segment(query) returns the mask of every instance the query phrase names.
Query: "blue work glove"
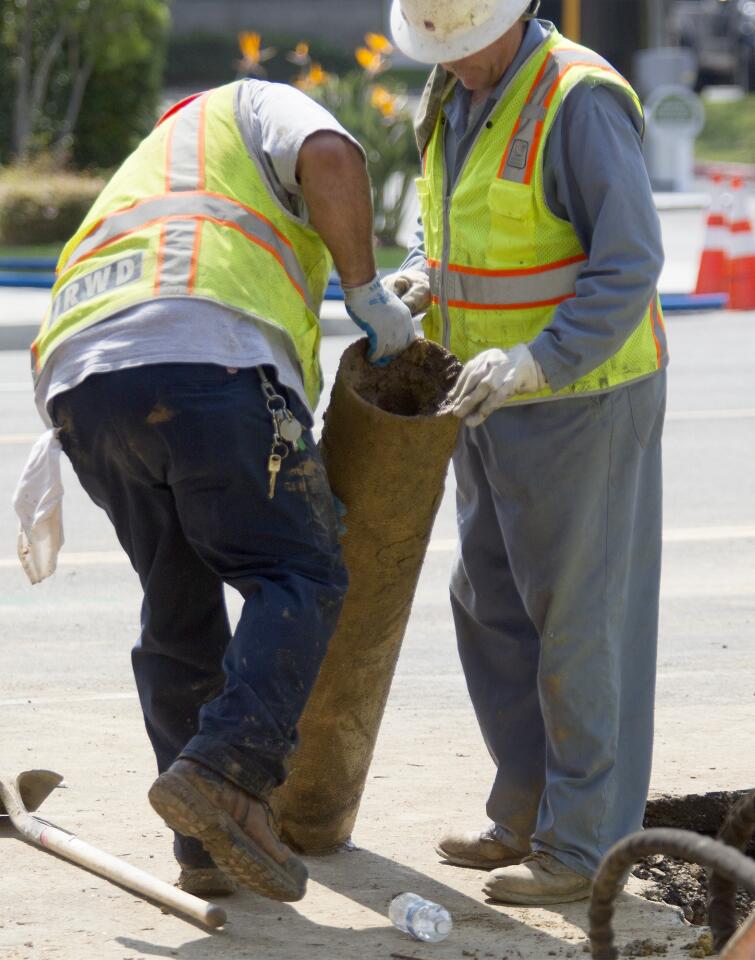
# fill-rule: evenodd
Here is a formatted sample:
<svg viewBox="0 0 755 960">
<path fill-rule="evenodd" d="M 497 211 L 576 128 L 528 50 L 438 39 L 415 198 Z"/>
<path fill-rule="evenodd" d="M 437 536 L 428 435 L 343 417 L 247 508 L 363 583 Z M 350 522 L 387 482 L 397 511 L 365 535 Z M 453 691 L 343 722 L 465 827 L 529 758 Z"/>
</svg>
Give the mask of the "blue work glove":
<svg viewBox="0 0 755 960">
<path fill-rule="evenodd" d="M 386 365 L 412 343 L 415 338 L 415 333 L 410 310 L 396 295 L 384 288 L 377 274 L 371 282 L 355 287 L 343 288 L 346 310 L 353 321 L 367 334 L 370 346 L 367 355 L 369 362 L 375 365 Z"/>
</svg>

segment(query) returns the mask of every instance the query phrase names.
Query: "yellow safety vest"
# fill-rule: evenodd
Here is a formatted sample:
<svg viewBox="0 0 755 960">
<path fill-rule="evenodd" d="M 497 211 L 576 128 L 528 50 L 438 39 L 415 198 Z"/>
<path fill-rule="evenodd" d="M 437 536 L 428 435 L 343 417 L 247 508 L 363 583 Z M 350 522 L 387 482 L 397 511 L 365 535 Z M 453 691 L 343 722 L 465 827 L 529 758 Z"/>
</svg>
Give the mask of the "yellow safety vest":
<svg viewBox="0 0 755 960">
<path fill-rule="evenodd" d="M 554 30 L 521 67 L 480 132 L 450 197 L 446 200 L 442 110 L 439 115 L 423 156 L 423 176 L 416 181 L 430 272 L 432 302 L 423 322 L 426 337 L 442 343 L 464 361 L 491 347 L 506 349 L 516 344 L 531 342 L 551 321 L 559 305 L 576 294 L 576 280 L 587 259 L 571 224 L 555 216 L 547 206 L 543 184 L 543 152 L 547 136 L 565 97 L 578 82 L 613 85 L 626 94 L 626 107 L 641 130 L 643 119 L 641 103 L 628 83 L 600 55 L 569 41 Z M 656 292 L 633 332 L 616 354 L 568 387 L 556 392 L 557 396 L 601 392 L 648 375 L 666 364 L 666 340 L 659 300 Z M 512 402 L 529 402 L 554 396 L 549 387 L 539 392 L 517 396 Z"/>
<path fill-rule="evenodd" d="M 284 330 L 290 336 L 300 362 L 307 395 L 314 408 L 323 385 L 319 361 L 319 311 L 331 267 L 329 252 L 317 233 L 297 220 L 272 197 L 243 140 L 236 117 L 242 80 L 189 99 L 166 116 L 111 178 L 60 257 L 51 303 L 31 352 L 37 377 L 57 346 L 76 333 L 138 303 L 162 298 L 194 296 L 215 302 Z"/>
</svg>

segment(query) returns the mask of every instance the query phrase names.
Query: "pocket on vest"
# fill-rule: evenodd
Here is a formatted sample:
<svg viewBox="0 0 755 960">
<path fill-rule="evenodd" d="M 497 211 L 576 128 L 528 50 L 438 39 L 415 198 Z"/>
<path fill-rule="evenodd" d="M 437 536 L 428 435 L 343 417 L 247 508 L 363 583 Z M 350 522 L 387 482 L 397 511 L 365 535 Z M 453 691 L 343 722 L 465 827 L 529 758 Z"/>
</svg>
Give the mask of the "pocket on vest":
<svg viewBox="0 0 755 960">
<path fill-rule="evenodd" d="M 533 195 L 531 186 L 498 179 L 491 184 L 487 196 L 490 224 L 486 247 L 487 266 L 493 269 L 498 268 L 530 266 L 535 262 L 535 219 L 533 209 Z"/>
</svg>

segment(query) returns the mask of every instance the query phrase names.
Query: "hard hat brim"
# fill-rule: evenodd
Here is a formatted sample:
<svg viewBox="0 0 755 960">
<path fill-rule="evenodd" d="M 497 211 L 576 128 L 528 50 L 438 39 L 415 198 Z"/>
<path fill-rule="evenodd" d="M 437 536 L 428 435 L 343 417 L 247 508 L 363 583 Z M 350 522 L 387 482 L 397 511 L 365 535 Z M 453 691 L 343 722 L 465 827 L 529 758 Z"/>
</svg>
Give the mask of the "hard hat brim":
<svg viewBox="0 0 755 960">
<path fill-rule="evenodd" d="M 510 5 L 504 4 L 489 18 L 485 22 L 444 40 L 434 39 L 430 33 L 421 33 L 414 29 L 403 16 L 399 0 L 393 0 L 390 17 L 390 26 L 394 42 L 401 52 L 412 59 L 422 63 L 432 64 L 453 62 L 484 49 L 505 34 L 517 21 L 529 5 L 528 0 L 523 0 L 520 8 L 514 15 Z"/>
</svg>

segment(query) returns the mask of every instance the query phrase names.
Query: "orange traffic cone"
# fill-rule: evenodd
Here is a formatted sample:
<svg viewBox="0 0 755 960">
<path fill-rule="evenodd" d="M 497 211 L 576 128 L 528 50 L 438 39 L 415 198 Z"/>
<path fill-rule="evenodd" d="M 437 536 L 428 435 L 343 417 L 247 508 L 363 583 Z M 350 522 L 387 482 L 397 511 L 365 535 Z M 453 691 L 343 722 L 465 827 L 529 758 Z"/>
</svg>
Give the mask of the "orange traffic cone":
<svg viewBox="0 0 755 960">
<path fill-rule="evenodd" d="M 726 208 L 725 181 L 723 174 L 715 173 L 710 175 L 712 183 L 711 203 L 707 219 L 705 241 L 699 268 L 695 294 L 725 293 L 728 289 L 728 258 L 729 236 Z"/>
<path fill-rule="evenodd" d="M 730 220 L 729 271 L 729 308 L 740 310 L 755 310 L 755 236 L 748 211 L 742 177 L 734 177 L 731 181 L 731 186 L 733 199 Z"/>
</svg>

